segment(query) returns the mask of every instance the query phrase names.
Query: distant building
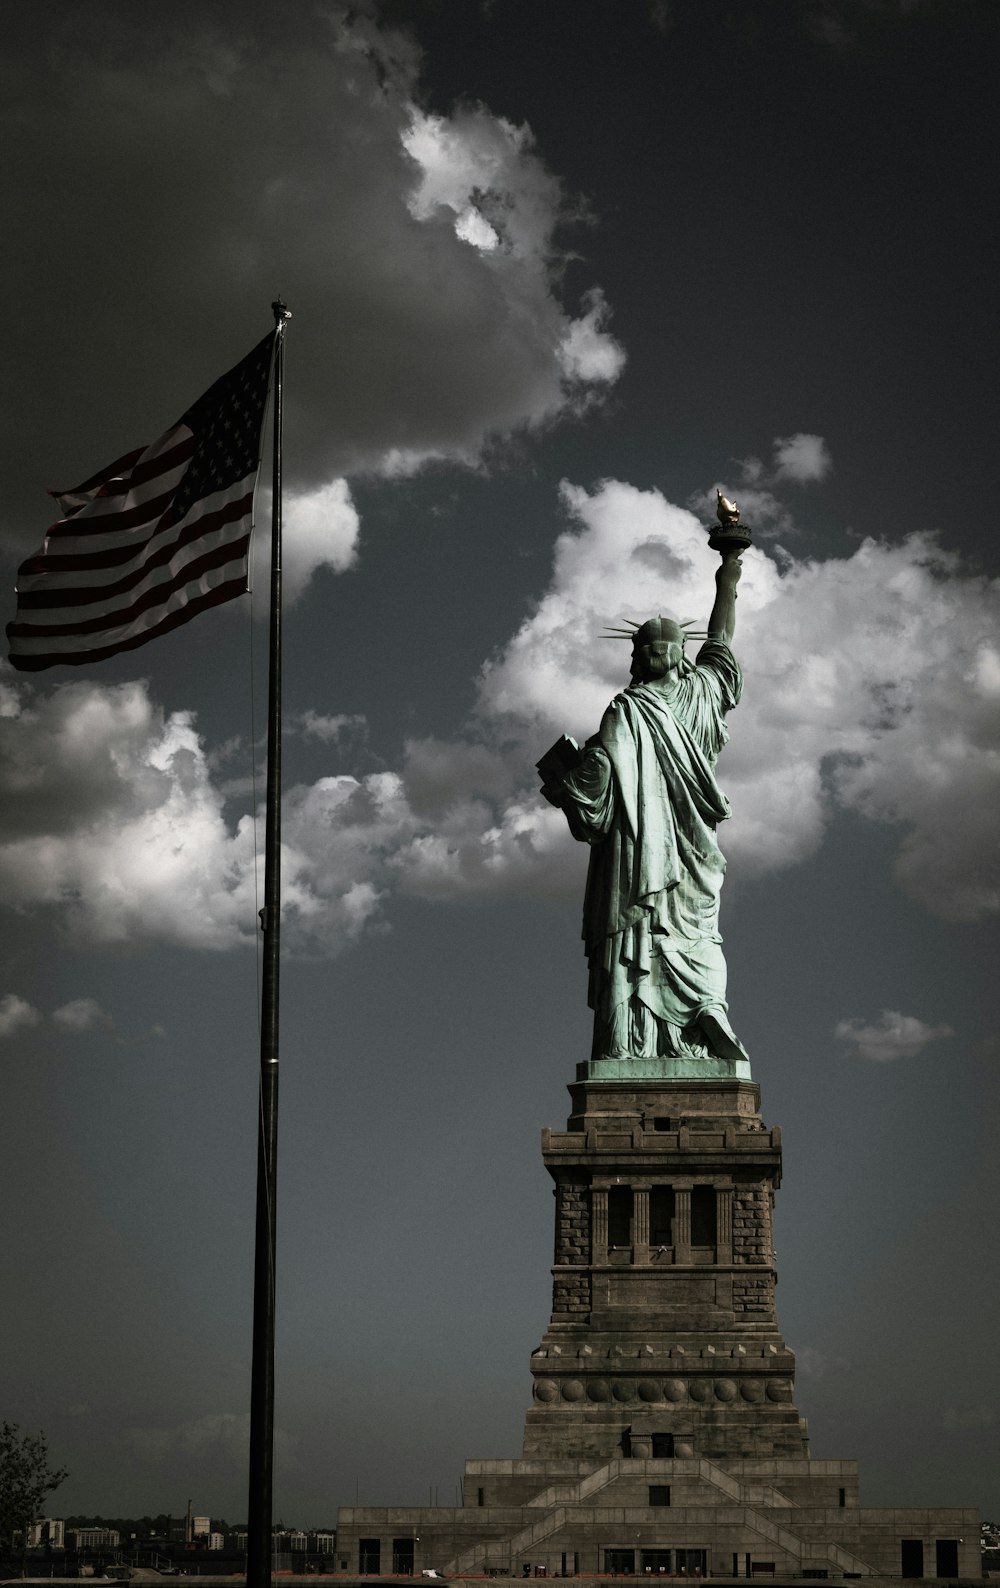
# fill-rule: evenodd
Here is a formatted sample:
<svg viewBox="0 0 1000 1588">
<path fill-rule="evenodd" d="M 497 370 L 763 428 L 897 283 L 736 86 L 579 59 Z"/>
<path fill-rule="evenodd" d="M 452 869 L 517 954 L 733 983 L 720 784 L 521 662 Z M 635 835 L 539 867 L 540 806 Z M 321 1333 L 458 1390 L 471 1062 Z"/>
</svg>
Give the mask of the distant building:
<svg viewBox="0 0 1000 1588">
<path fill-rule="evenodd" d="M 28 1534 L 28 1543 L 30 1548 L 47 1547 L 61 1550 L 65 1548 L 65 1522 L 60 1519 L 41 1519 L 32 1524 Z"/>
<path fill-rule="evenodd" d="M 192 1524 L 192 1535 L 194 1539 L 203 1538 L 207 1539 L 211 1531 L 211 1519 L 206 1516 L 194 1516 Z"/>
<path fill-rule="evenodd" d="M 282 1555 L 309 1553 L 333 1555 L 337 1535 L 332 1529 L 308 1533 L 300 1529 L 274 1530 L 273 1534 L 273 1546 L 276 1553 Z M 229 1548 L 239 1551 L 247 1550 L 248 1531 L 240 1529 L 229 1534 Z M 221 1538 L 221 1534 L 211 1536 Z"/>
<path fill-rule="evenodd" d="M 225 1547 L 225 1537 L 221 1532 L 215 1531 L 211 1531 L 208 1536 L 208 1548 L 211 1550 L 217 1550 L 222 1551 Z"/>
<path fill-rule="evenodd" d="M 68 1548 L 78 1551 L 86 1549 L 115 1548 L 120 1547 L 120 1532 L 115 1529 L 95 1527 L 85 1527 L 67 1530 L 66 1539 Z"/>
</svg>

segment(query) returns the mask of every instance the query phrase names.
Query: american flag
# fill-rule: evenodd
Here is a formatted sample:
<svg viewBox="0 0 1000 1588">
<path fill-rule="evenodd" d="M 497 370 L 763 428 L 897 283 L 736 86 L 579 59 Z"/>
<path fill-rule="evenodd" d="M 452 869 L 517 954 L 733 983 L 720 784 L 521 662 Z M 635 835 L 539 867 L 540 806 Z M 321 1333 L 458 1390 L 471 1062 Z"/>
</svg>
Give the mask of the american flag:
<svg viewBox="0 0 1000 1588">
<path fill-rule="evenodd" d="M 51 491 L 65 516 L 48 531 L 41 551 L 21 564 L 16 619 L 7 626 L 11 664 L 22 670 L 91 663 L 133 648 L 190 620 L 196 613 L 245 593 L 253 502 L 275 336 L 272 331 L 237 365 L 217 381 L 152 445 L 130 452 L 70 491 Z"/>
</svg>

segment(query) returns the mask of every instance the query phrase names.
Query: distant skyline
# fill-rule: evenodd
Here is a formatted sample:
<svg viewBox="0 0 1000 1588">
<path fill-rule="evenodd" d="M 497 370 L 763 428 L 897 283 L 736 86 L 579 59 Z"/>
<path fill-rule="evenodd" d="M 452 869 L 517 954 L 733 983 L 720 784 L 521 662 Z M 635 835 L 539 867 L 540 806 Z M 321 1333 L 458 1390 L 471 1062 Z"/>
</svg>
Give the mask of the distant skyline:
<svg viewBox="0 0 1000 1588">
<path fill-rule="evenodd" d="M 984 0 L 415 0 L 281 9 L 179 0 L 168 17 L 96 0 L 10 17 L 5 61 L 8 353 L 3 426 L 6 588 L 49 524 L 46 486 L 62 487 L 155 435 L 266 333 L 276 292 L 292 309 L 286 364 L 286 961 L 283 980 L 275 1515 L 328 1524 L 341 1504 L 452 1500 L 464 1458 L 519 1455 L 532 1351 L 548 1318 L 552 1212 L 538 1132 L 566 1118 L 566 1087 L 590 1040 L 580 920 L 586 857 L 538 795 L 533 763 L 562 731 L 585 739 L 627 674 L 625 649 L 597 639 L 607 625 L 661 611 L 705 622 L 716 561 L 705 540 L 717 486 L 736 497 L 756 535 L 740 589 L 735 642 L 747 682 L 718 771 L 735 813 L 719 835 L 729 863 L 723 910 L 732 1015 L 786 1154 L 777 1206 L 779 1327 L 798 1358 L 797 1398 L 817 1457 L 859 1457 L 863 1504 L 1000 1504 L 1000 1385 L 996 1363 L 998 808 L 1000 801 L 1000 560 L 992 517 L 996 202 L 991 108 L 999 13 Z M 70 1469 L 57 1514 L 183 1510 L 245 1515 L 257 1051 L 255 804 L 261 799 L 266 533 L 256 549 L 256 593 L 128 657 L 31 678 L 0 672 L 0 1053 L 4 1061 L 5 1348 L 0 1359 L 0 1415 L 47 1435 L 53 1461 Z"/>
</svg>

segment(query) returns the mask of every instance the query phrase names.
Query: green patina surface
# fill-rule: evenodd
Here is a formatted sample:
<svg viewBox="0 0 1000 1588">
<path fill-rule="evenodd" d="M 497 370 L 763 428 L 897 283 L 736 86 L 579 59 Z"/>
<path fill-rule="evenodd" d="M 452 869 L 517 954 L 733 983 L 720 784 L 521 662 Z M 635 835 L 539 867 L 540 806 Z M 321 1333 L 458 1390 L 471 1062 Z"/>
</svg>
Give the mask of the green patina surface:
<svg viewBox="0 0 1000 1588">
<path fill-rule="evenodd" d="M 631 1056 L 587 1060 L 577 1065 L 576 1076 L 577 1081 L 600 1081 L 639 1080 L 643 1081 L 736 1079 L 742 1081 L 752 1080 L 749 1058 L 728 1059 L 712 1055 L 685 1054 L 675 1057 L 644 1058 Z"/>
<path fill-rule="evenodd" d="M 582 932 L 590 970 L 589 1003 L 595 1014 L 592 1056 L 581 1079 L 750 1079 L 749 1059 L 729 1021 L 718 907 L 726 866 L 715 831 L 731 810 L 715 778 L 715 763 L 728 737 L 725 718 L 742 696 L 742 672 L 729 644 L 735 625 L 735 592 L 741 569 L 738 556 L 730 547 L 716 576 L 717 596 L 705 640 L 693 664 L 684 656 L 683 631 L 669 618 L 650 619 L 634 634 L 631 684 L 611 701 L 598 731 L 581 752 L 565 739 L 540 762 L 546 797 L 564 811 L 574 837 L 591 847 Z"/>
</svg>

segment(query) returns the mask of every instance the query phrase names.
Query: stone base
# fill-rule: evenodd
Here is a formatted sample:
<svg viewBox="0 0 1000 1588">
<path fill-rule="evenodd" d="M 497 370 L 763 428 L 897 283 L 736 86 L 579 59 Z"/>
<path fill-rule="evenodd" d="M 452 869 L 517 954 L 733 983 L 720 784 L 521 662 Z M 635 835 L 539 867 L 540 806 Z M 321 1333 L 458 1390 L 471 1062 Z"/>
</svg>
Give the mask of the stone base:
<svg viewBox="0 0 1000 1588">
<path fill-rule="evenodd" d="M 715 1461 L 738 1459 L 801 1459 L 808 1451 L 807 1426 L 792 1403 L 793 1356 L 781 1342 L 767 1356 L 758 1350 L 743 1356 L 703 1356 L 697 1353 L 663 1359 L 653 1355 L 588 1359 L 553 1356 L 551 1342 L 543 1358 L 533 1358 L 535 1404 L 525 1414 L 524 1457 L 555 1460 L 569 1456 L 605 1463 L 612 1458 L 646 1458 L 673 1453 L 678 1457 L 702 1457 Z"/>
<path fill-rule="evenodd" d="M 969 1580 L 980 1572 L 978 1511 L 957 1508 L 871 1509 L 861 1507 L 855 1461 L 766 1460 L 717 1463 L 695 1458 L 667 1460 L 619 1459 L 600 1465 L 572 1461 L 486 1460 L 466 1462 L 461 1508 L 343 1508 L 337 1520 L 337 1566 L 340 1573 L 363 1570 L 387 1574 L 405 1553 L 412 1557 L 411 1571 L 434 1569 L 449 1576 L 565 1576 L 570 1575 L 705 1576 L 734 1579 L 778 1576 L 786 1579 L 900 1578 L 904 1569 L 931 1578 L 949 1571 Z"/>
</svg>

